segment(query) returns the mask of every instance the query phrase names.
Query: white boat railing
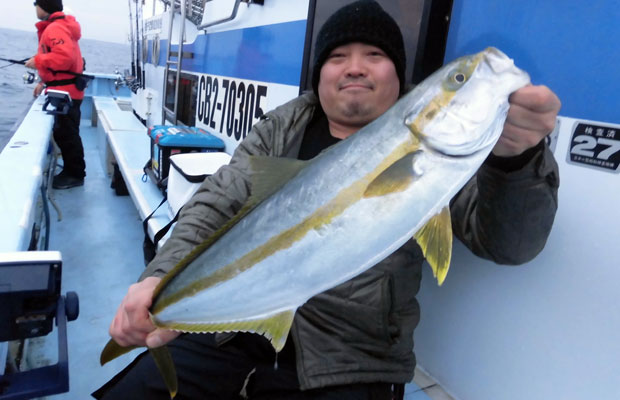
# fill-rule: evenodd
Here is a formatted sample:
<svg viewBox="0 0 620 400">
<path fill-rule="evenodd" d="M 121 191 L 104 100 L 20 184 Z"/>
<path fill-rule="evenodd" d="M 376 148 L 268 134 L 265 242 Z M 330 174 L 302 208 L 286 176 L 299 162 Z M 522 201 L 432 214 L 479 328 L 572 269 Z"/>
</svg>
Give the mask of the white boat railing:
<svg viewBox="0 0 620 400">
<path fill-rule="evenodd" d="M 49 154 L 50 154 L 50 138 L 53 121 L 53 117 L 41 110 L 44 100 L 43 96 L 33 102 L 27 115 L 0 155 L 0 209 L 2 213 L 2 223 L 0 227 L 0 252 L 24 251 L 28 249 L 31 240 L 37 205 Z"/>
</svg>

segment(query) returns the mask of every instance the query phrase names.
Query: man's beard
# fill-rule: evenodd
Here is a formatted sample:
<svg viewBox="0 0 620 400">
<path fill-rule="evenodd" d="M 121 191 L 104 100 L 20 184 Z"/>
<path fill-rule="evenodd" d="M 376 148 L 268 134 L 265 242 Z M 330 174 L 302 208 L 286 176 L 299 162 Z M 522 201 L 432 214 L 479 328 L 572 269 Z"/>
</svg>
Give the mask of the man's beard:
<svg viewBox="0 0 620 400">
<path fill-rule="evenodd" d="M 358 120 L 361 119 L 365 119 L 371 114 L 372 108 L 366 104 L 364 104 L 358 101 L 354 101 L 347 103 L 344 107 L 343 111 L 343 115 L 349 118 Z"/>
</svg>

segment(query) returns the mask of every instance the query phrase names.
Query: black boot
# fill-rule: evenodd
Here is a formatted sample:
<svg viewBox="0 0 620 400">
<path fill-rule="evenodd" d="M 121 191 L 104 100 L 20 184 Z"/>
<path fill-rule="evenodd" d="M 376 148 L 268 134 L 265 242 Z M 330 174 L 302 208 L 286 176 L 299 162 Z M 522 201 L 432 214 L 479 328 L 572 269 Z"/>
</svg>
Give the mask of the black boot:
<svg viewBox="0 0 620 400">
<path fill-rule="evenodd" d="M 73 187 L 82 186 L 84 183 L 84 179 L 75 177 L 68 174 L 63 170 L 57 175 L 53 177 L 52 187 L 55 189 L 68 189 Z"/>
</svg>

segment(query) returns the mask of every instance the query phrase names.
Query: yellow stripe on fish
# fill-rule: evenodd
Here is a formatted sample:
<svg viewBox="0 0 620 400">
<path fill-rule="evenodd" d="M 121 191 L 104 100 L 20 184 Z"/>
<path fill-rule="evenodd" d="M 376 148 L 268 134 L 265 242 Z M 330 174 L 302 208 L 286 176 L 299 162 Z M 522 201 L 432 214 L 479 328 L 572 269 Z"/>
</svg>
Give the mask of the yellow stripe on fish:
<svg viewBox="0 0 620 400">
<path fill-rule="evenodd" d="M 378 177 L 391 166 L 403 158 L 417 150 L 419 142 L 414 136 L 410 136 L 410 141 L 404 143 L 387 156 L 382 163 L 378 165 L 376 169 L 343 190 L 333 199 L 297 225 L 270 239 L 264 244 L 251 251 L 239 259 L 219 269 L 209 276 L 199 279 L 173 294 L 158 299 L 152 308 L 151 313 L 155 315 L 167 307 L 187 297 L 192 296 L 201 291 L 232 278 L 248 269 L 279 251 L 290 247 L 296 242 L 302 239 L 310 230 L 317 230 L 326 225 L 363 197 L 367 189 L 373 182 Z"/>
</svg>

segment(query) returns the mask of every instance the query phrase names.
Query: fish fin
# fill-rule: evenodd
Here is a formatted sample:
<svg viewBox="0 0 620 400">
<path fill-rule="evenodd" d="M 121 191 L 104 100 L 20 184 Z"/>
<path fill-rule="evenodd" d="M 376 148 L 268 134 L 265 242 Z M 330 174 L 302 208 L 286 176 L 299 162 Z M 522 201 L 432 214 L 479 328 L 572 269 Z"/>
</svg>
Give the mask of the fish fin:
<svg viewBox="0 0 620 400">
<path fill-rule="evenodd" d="M 170 393 L 171 399 L 176 396 L 178 389 L 177 377 L 176 372 L 172 358 L 166 346 L 162 346 L 157 348 L 148 348 Z M 137 346 L 131 346 L 123 347 L 118 344 L 111 338 L 104 348 L 100 356 L 100 364 L 103 365 L 112 360 L 139 347 Z"/>
<path fill-rule="evenodd" d="M 306 166 L 308 162 L 289 158 L 262 156 L 250 156 L 251 176 L 251 202 L 257 204 L 274 193 L 294 177 Z"/>
<path fill-rule="evenodd" d="M 123 347 L 119 345 L 111 338 L 102 351 L 100 358 L 100 364 L 103 365 L 112 360 L 133 350 L 139 347 L 133 346 Z"/>
<path fill-rule="evenodd" d="M 155 325 L 161 328 L 171 329 L 184 332 L 201 333 L 232 332 L 249 332 L 263 335 L 270 340 L 271 344 L 277 352 L 281 351 L 285 345 L 288 334 L 292 325 L 296 310 L 287 310 L 277 314 L 260 319 L 217 323 L 181 323 L 177 322 L 163 323 L 154 317 Z"/>
<path fill-rule="evenodd" d="M 250 156 L 251 167 L 253 172 L 251 176 L 251 195 L 238 213 L 178 262 L 176 266 L 164 276 L 154 291 L 152 304 L 156 304 L 156 300 L 163 289 L 168 283 L 173 278 L 195 259 L 242 219 L 246 215 L 265 199 L 275 192 L 282 186 L 296 175 L 302 169 L 307 165 L 307 162 L 293 159 L 263 156 Z"/>
<path fill-rule="evenodd" d="M 173 360 L 167 346 L 163 346 L 155 348 L 149 348 L 149 351 L 162 377 L 169 392 L 171 400 L 175 397 L 178 391 L 178 383 L 176 371 Z"/>
<path fill-rule="evenodd" d="M 389 194 L 406 190 L 415 179 L 416 175 L 414 168 L 415 157 L 417 153 L 415 151 L 407 154 L 403 157 L 399 159 L 382 172 L 368 185 L 364 194 L 364 198 L 383 196 Z"/>
<path fill-rule="evenodd" d="M 450 211 L 447 205 L 413 236 L 422 249 L 423 253 L 431 267 L 434 275 L 437 279 L 439 287 L 443 284 L 448 272 L 450 264 L 452 249 L 452 231 Z"/>
</svg>

